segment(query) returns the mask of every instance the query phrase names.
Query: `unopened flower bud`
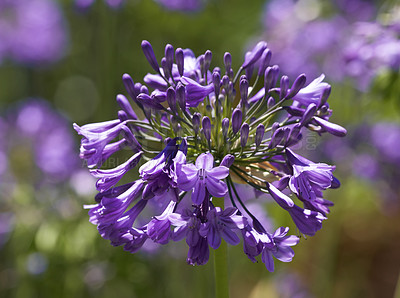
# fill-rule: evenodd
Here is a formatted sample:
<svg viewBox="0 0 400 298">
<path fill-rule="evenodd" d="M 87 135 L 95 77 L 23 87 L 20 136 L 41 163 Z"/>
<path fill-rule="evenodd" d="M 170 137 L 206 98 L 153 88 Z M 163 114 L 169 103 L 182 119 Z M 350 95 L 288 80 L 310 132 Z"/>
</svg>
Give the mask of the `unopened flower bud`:
<svg viewBox="0 0 400 298">
<path fill-rule="evenodd" d="M 220 166 L 224 166 L 228 168 L 234 163 L 235 157 L 233 155 L 229 154 L 227 154 L 223 159 L 221 162 Z"/>
<path fill-rule="evenodd" d="M 240 135 L 240 139 L 242 148 L 244 148 L 246 146 L 249 134 L 249 125 L 246 123 L 244 123 L 241 127 Z"/>
<path fill-rule="evenodd" d="M 256 129 L 255 141 L 256 147 L 259 147 L 263 139 L 265 131 L 265 128 L 263 124 L 259 124 Z"/>
<path fill-rule="evenodd" d="M 239 130 L 241 126 L 242 122 L 242 112 L 241 110 L 236 108 L 233 112 L 232 115 L 232 128 L 233 134 L 236 134 Z"/>
<path fill-rule="evenodd" d="M 225 52 L 224 57 L 224 63 L 226 71 L 227 72 L 231 69 L 232 63 L 232 58 L 230 53 L 229 52 Z"/>
<path fill-rule="evenodd" d="M 141 46 L 144 54 L 146 58 L 150 64 L 153 69 L 158 73 L 160 73 L 159 66 L 156 58 L 152 47 L 150 43 L 148 41 L 144 40 L 143 39 Z"/>
<path fill-rule="evenodd" d="M 228 118 L 224 118 L 222 121 L 222 132 L 225 139 L 227 138 L 227 134 L 229 129 L 229 124 L 230 122 Z"/>
<path fill-rule="evenodd" d="M 284 99 L 287 94 L 289 85 L 289 78 L 285 75 L 284 74 L 281 78 L 280 85 L 280 99 Z"/>
<path fill-rule="evenodd" d="M 210 141 L 211 139 L 211 122 L 209 117 L 205 116 L 204 116 L 202 120 L 202 126 L 204 135 L 207 141 Z"/>
<path fill-rule="evenodd" d="M 165 52 L 166 64 L 167 68 L 172 72 L 172 68 L 174 60 L 174 49 L 172 45 L 168 44 L 167 44 L 165 48 Z"/>
<path fill-rule="evenodd" d="M 193 128 L 196 134 L 198 134 L 200 125 L 200 119 L 201 115 L 197 112 L 193 114 L 192 118 L 192 122 Z"/>
<path fill-rule="evenodd" d="M 306 82 L 306 78 L 305 74 L 302 74 L 298 76 L 292 85 L 290 89 L 289 94 L 285 97 L 288 99 L 292 98 L 293 97 L 299 92 L 301 88 L 303 88 Z"/>
<path fill-rule="evenodd" d="M 167 90 L 167 101 L 170 108 L 173 113 L 177 113 L 177 109 L 176 98 L 175 89 L 174 91 L 173 87 L 169 87 Z"/>
<path fill-rule="evenodd" d="M 181 109 L 184 110 L 186 109 L 186 88 L 183 84 L 179 83 L 178 84 L 176 88 L 176 100 Z"/>
<path fill-rule="evenodd" d="M 182 49 L 181 48 L 177 48 L 175 52 L 175 58 L 179 74 L 181 75 L 179 76 L 183 76 L 184 72 L 184 54 Z"/>
</svg>

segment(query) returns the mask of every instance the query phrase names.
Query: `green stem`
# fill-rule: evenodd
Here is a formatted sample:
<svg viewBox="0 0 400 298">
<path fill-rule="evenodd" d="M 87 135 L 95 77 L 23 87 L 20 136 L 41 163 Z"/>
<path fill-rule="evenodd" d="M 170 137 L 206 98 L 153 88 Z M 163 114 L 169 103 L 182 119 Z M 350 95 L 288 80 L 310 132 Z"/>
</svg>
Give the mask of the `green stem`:
<svg viewBox="0 0 400 298">
<path fill-rule="evenodd" d="M 228 274 L 227 251 L 227 243 L 222 239 L 221 245 L 218 249 L 214 250 L 214 264 L 215 280 L 216 298 L 229 298 Z M 214 206 L 224 209 L 224 202 L 223 198 L 214 198 L 213 201 Z"/>
</svg>

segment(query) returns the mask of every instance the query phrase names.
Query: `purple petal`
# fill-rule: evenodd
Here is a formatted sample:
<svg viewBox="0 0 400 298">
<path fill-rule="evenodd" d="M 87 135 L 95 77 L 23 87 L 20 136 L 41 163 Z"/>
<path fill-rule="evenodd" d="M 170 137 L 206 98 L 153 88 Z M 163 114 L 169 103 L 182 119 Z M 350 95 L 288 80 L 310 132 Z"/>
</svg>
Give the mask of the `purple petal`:
<svg viewBox="0 0 400 298">
<path fill-rule="evenodd" d="M 194 204 L 199 205 L 204 201 L 206 194 L 206 189 L 205 184 L 203 180 L 198 180 L 198 182 L 199 183 L 195 184 L 194 189 L 192 195 L 192 200 Z"/>
<path fill-rule="evenodd" d="M 212 196 L 217 197 L 223 197 L 227 193 L 228 189 L 226 185 L 223 181 L 216 179 L 210 176 L 209 175 L 206 179 L 206 183 L 207 189 Z"/>
<path fill-rule="evenodd" d="M 213 167 L 214 158 L 213 158 L 212 154 L 208 153 L 202 153 L 196 160 L 196 165 L 197 169 L 204 169 L 208 171 L 212 169 Z"/>
</svg>

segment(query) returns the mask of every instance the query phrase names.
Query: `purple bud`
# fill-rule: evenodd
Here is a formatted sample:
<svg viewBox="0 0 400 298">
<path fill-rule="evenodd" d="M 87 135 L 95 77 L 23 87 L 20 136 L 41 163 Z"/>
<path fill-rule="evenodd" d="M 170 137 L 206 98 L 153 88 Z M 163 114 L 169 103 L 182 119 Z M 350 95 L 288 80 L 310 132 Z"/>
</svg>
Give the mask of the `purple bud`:
<svg viewBox="0 0 400 298">
<path fill-rule="evenodd" d="M 301 88 L 303 88 L 306 82 L 306 78 L 305 74 L 302 74 L 298 76 L 292 85 L 289 93 L 286 97 L 288 99 L 292 98 L 293 97 L 299 92 Z"/>
<path fill-rule="evenodd" d="M 120 110 L 119 112 L 118 110 L 118 118 L 119 118 L 121 122 L 125 121 L 129 119 L 128 116 L 124 111 Z"/>
<path fill-rule="evenodd" d="M 228 118 L 224 118 L 222 121 L 222 131 L 224 138 L 227 138 L 227 134 L 229 129 L 229 124 L 230 122 Z"/>
<path fill-rule="evenodd" d="M 246 123 L 244 123 L 241 127 L 240 135 L 240 139 L 242 148 L 244 148 L 246 145 L 248 139 L 249 131 L 249 125 Z"/>
<path fill-rule="evenodd" d="M 181 109 L 184 110 L 186 109 L 186 88 L 183 84 L 179 83 L 178 82 L 176 89 L 176 100 L 178 103 Z"/>
<path fill-rule="evenodd" d="M 175 116 L 172 116 L 171 114 L 170 118 L 170 122 L 172 127 L 175 133 L 176 131 L 177 133 L 177 128 L 179 123 Z"/>
<path fill-rule="evenodd" d="M 205 66 L 204 64 L 205 71 L 208 71 L 209 68 L 211 63 L 212 57 L 212 52 L 209 50 L 208 49 L 205 53 Z"/>
<path fill-rule="evenodd" d="M 123 83 L 130 97 L 135 100 L 137 95 L 140 94 L 136 92 L 134 85 L 134 83 L 130 75 L 125 73 L 122 77 Z"/>
<path fill-rule="evenodd" d="M 292 106 L 284 106 L 283 109 L 288 112 L 291 116 L 302 117 L 305 111 L 304 110 L 304 109 Z"/>
<path fill-rule="evenodd" d="M 227 93 L 229 99 L 233 99 L 236 95 L 236 90 L 235 92 L 234 86 L 232 81 L 229 81 L 228 88 L 228 93 L 227 91 L 228 95 Z"/>
<path fill-rule="evenodd" d="M 260 76 L 264 75 L 266 67 L 269 65 L 271 58 L 272 54 L 270 50 L 269 49 L 265 49 L 261 57 L 261 59 L 258 72 L 258 76 Z"/>
<path fill-rule="evenodd" d="M 140 93 L 137 97 L 137 100 L 145 107 L 152 108 L 158 110 L 162 110 L 163 108 L 163 107 L 158 101 L 154 99 L 150 96 L 149 95 L 144 93 Z"/>
<path fill-rule="evenodd" d="M 160 73 L 159 66 L 154 53 L 153 49 L 151 45 L 148 41 L 144 40 L 143 40 L 141 44 L 142 49 L 145 56 L 148 61 L 153 69 L 157 72 Z"/>
<path fill-rule="evenodd" d="M 210 141 L 211 137 L 211 122 L 209 117 L 205 116 L 204 116 L 202 120 L 202 126 L 204 135 L 207 141 Z"/>
<path fill-rule="evenodd" d="M 272 136 L 275 132 L 280 126 L 279 122 L 274 122 L 271 128 L 271 134 Z"/>
<path fill-rule="evenodd" d="M 317 107 L 315 103 L 311 103 L 307 108 L 300 122 L 300 125 L 303 126 L 307 124 L 312 118 L 315 114 L 316 110 L 317 112 Z"/>
<path fill-rule="evenodd" d="M 300 132 L 301 132 L 301 124 L 298 123 L 291 127 L 290 133 L 286 144 L 287 148 L 296 144 L 301 140 L 302 136 Z"/>
<path fill-rule="evenodd" d="M 174 60 L 174 49 L 172 45 L 168 44 L 167 44 L 165 48 L 165 55 L 167 68 L 170 70 L 171 73 L 172 69 L 172 68 Z"/>
<path fill-rule="evenodd" d="M 140 87 L 140 91 L 138 95 L 141 93 L 143 93 L 149 95 L 149 91 L 147 87 L 143 85 Z"/>
<path fill-rule="evenodd" d="M 245 72 L 248 79 L 252 79 L 250 78 L 252 77 L 255 66 L 255 64 L 251 64 L 249 65 L 245 68 Z M 245 56 L 245 60 L 248 59 L 248 58 L 251 54 L 251 52 L 247 52 Z"/>
<path fill-rule="evenodd" d="M 231 69 L 227 71 L 227 74 L 231 81 L 232 79 L 233 81 L 234 75 L 234 73 L 232 69 Z"/>
<path fill-rule="evenodd" d="M 259 124 L 256 129 L 255 142 L 257 148 L 261 143 L 263 139 L 265 131 L 265 128 L 263 124 Z"/>
<path fill-rule="evenodd" d="M 226 75 L 225 74 L 222 78 L 222 85 L 226 92 L 228 92 L 229 84 L 230 80 L 228 76 Z"/>
<path fill-rule="evenodd" d="M 347 130 L 339 125 L 332 123 L 319 117 L 314 117 L 314 119 L 317 123 L 319 125 L 326 131 L 336 136 L 343 137 L 347 134 Z"/>
<path fill-rule="evenodd" d="M 265 92 L 267 93 L 270 89 L 274 87 L 277 81 L 279 73 L 279 67 L 276 65 L 275 65 L 271 67 L 267 67 L 265 71 L 264 84 Z"/>
<path fill-rule="evenodd" d="M 142 92 L 140 91 L 143 85 L 140 83 L 135 83 L 134 86 L 134 91 L 136 95 L 136 96 L 140 93 Z"/>
<path fill-rule="evenodd" d="M 327 86 L 326 86 L 321 95 L 321 96 L 318 107 L 320 108 L 321 107 L 327 102 L 329 95 L 330 97 L 331 90 L 331 86 L 329 85 Z"/>
<path fill-rule="evenodd" d="M 224 166 L 228 168 L 234 163 L 235 157 L 233 155 L 229 154 L 227 154 L 223 159 L 220 165 L 220 166 Z"/>
<path fill-rule="evenodd" d="M 119 105 L 124 112 L 126 113 L 129 118 L 136 120 L 138 119 L 130 104 L 128 100 L 124 95 L 120 94 L 118 96 L 117 94 L 116 100 Z"/>
<path fill-rule="evenodd" d="M 214 71 L 212 75 L 212 80 L 214 85 L 214 89 L 215 97 L 217 100 L 219 95 L 220 90 L 221 82 L 220 74 L 219 73 Z"/>
<path fill-rule="evenodd" d="M 232 115 L 232 128 L 233 134 L 236 134 L 239 130 L 241 126 L 242 122 L 242 112 L 241 110 L 236 108 L 233 112 Z"/>
<path fill-rule="evenodd" d="M 164 75 L 168 80 L 171 76 L 171 71 L 168 67 L 166 58 L 164 56 L 161 60 L 161 66 L 163 70 L 164 74 Z"/>
<path fill-rule="evenodd" d="M 183 137 L 181 144 L 179 146 L 179 150 L 183 152 L 186 156 L 188 148 L 186 137 L 184 139 Z"/>
<path fill-rule="evenodd" d="M 198 133 L 200 125 L 200 119 L 201 115 L 197 112 L 193 114 L 192 119 L 193 128 L 196 134 Z"/>
<path fill-rule="evenodd" d="M 267 103 L 267 108 L 269 109 L 275 105 L 276 103 L 274 98 L 273 97 L 269 97 Z"/>
<path fill-rule="evenodd" d="M 206 71 L 205 68 L 205 57 L 204 55 L 200 55 L 198 58 L 200 66 L 201 72 L 201 74 L 203 77 Z"/>
<path fill-rule="evenodd" d="M 184 54 L 182 49 L 181 48 L 177 48 L 175 52 L 175 58 L 178 69 L 180 76 L 183 76 L 184 72 Z"/>
<path fill-rule="evenodd" d="M 281 143 L 285 136 L 285 130 L 281 128 L 278 128 L 274 133 L 271 138 L 271 140 L 269 144 L 268 149 L 270 149 L 274 148 Z"/>
<path fill-rule="evenodd" d="M 284 99 L 287 94 L 289 85 L 289 78 L 285 75 L 284 74 L 281 78 L 280 85 L 280 99 Z"/>
<path fill-rule="evenodd" d="M 176 113 L 177 111 L 176 98 L 175 91 L 172 86 L 167 89 L 167 101 L 170 108 L 173 113 Z"/>
<path fill-rule="evenodd" d="M 239 86 L 242 102 L 244 102 L 246 106 L 248 105 L 247 101 L 248 97 L 248 93 L 249 83 L 247 79 L 245 78 L 244 78 L 240 80 Z"/>
<path fill-rule="evenodd" d="M 230 53 L 229 52 L 225 52 L 224 57 L 224 63 L 226 71 L 227 72 L 231 69 L 232 63 L 232 58 Z"/>
<path fill-rule="evenodd" d="M 245 59 L 244 64 L 243 62 L 242 68 L 245 68 L 253 64 L 258 60 L 259 60 L 264 51 L 267 47 L 267 43 L 263 41 L 261 41 L 256 45 L 250 53 Z"/>
</svg>

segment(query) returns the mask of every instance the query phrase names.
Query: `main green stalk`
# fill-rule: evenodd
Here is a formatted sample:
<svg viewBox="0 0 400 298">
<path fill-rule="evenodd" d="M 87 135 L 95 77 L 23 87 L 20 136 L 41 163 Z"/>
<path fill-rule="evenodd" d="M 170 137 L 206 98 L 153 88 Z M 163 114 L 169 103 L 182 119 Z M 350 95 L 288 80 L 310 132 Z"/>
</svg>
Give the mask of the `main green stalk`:
<svg viewBox="0 0 400 298">
<path fill-rule="evenodd" d="M 214 264 L 215 280 L 216 298 L 229 298 L 229 289 L 228 274 L 227 251 L 227 243 L 222 239 L 221 245 L 218 249 L 214 250 Z M 213 198 L 213 203 L 215 207 L 219 207 L 224 210 L 224 198 Z"/>
</svg>

